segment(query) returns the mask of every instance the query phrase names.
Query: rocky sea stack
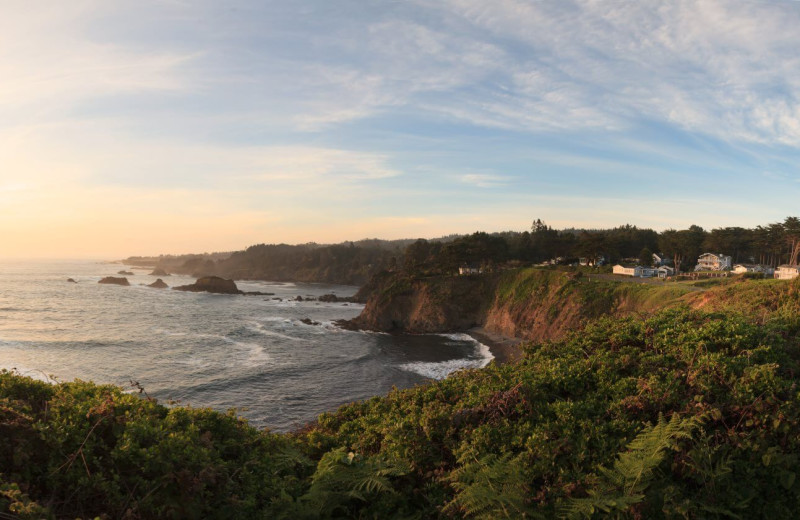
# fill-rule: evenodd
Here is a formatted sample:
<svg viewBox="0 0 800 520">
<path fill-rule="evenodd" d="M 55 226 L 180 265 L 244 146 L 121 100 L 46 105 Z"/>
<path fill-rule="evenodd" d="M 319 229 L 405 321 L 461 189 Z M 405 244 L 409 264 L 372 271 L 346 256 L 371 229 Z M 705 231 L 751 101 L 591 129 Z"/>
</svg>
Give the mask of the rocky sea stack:
<svg viewBox="0 0 800 520">
<path fill-rule="evenodd" d="M 156 267 L 153 270 L 150 274 L 152 276 L 170 276 L 170 273 L 166 272 L 164 269 Z"/>
<path fill-rule="evenodd" d="M 130 271 L 122 270 L 117 273 L 118 274 L 123 275 L 130 276 L 134 275 L 134 273 Z"/>
<path fill-rule="evenodd" d="M 149 287 L 161 289 L 165 289 L 169 287 L 161 278 L 159 278 L 154 282 L 153 283 L 146 285 Z"/>
<path fill-rule="evenodd" d="M 68 278 L 66 281 L 70 283 L 78 283 L 72 278 Z"/>
<path fill-rule="evenodd" d="M 103 284 L 112 284 L 124 286 L 129 286 L 130 284 L 126 277 L 117 277 L 109 276 L 101 279 L 98 283 Z"/>
<path fill-rule="evenodd" d="M 243 294 L 236 285 L 233 280 L 224 279 L 216 276 L 206 276 L 197 279 L 194 284 L 174 287 L 174 290 L 197 292 L 206 292 L 220 294 Z"/>
</svg>

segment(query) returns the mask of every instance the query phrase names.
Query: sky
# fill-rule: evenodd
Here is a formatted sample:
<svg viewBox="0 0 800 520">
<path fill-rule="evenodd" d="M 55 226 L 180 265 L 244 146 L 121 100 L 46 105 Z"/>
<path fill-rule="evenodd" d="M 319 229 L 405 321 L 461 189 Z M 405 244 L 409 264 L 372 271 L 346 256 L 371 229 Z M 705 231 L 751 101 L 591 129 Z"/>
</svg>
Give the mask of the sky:
<svg viewBox="0 0 800 520">
<path fill-rule="evenodd" d="M 121 258 L 127 255 L 237 250 L 256 243 L 329 243 L 366 238 L 417 238 L 478 231 L 526 230 L 537 217 L 555 227 L 610 227 L 629 223 L 653 229 L 764 225 L 798 213 L 800 133 L 800 2 L 718 0 L 271 0 L 0 1 L 0 257 Z"/>
</svg>

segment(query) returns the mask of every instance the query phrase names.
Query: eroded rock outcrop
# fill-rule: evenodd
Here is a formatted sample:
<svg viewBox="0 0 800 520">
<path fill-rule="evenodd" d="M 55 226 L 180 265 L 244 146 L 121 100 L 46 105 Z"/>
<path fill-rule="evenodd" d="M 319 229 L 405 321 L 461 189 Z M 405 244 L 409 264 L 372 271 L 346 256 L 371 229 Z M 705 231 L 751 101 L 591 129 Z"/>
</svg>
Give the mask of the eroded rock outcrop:
<svg viewBox="0 0 800 520">
<path fill-rule="evenodd" d="M 233 280 L 224 279 L 216 276 L 207 276 L 198 278 L 194 284 L 174 287 L 174 290 L 194 292 L 206 292 L 218 294 L 244 294 L 238 288 Z"/>
<path fill-rule="evenodd" d="M 406 276 L 401 273 L 385 273 L 375 277 L 364 311 L 356 318 L 347 322 L 337 322 L 341 327 L 391 332 L 418 333 L 439 333 L 465 330 L 483 324 L 488 306 L 492 303 L 497 280 L 490 277 L 444 277 L 420 280 Z M 364 296 L 361 290 L 354 300 Z"/>
<path fill-rule="evenodd" d="M 149 287 L 161 289 L 165 289 L 169 287 L 161 278 L 159 278 L 154 282 L 153 283 L 146 285 Z"/>
<path fill-rule="evenodd" d="M 155 267 L 153 270 L 150 274 L 152 276 L 172 276 L 162 268 Z"/>
<path fill-rule="evenodd" d="M 123 277 L 119 277 L 107 276 L 98 281 L 98 283 L 103 284 L 110 284 L 124 286 L 129 286 L 130 284 L 127 278 Z"/>
</svg>

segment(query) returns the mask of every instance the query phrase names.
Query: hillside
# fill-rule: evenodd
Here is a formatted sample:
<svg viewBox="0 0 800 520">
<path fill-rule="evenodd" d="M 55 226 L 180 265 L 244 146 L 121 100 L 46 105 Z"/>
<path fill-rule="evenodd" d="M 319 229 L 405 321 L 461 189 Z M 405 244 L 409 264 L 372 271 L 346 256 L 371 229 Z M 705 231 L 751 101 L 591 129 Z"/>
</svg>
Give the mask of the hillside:
<svg viewBox="0 0 800 520">
<path fill-rule="evenodd" d="M 49 385 L 4 371 L 0 377 L 0 512 L 13 512 L 19 518 L 287 518 L 793 518 L 800 505 L 800 394 L 795 385 L 800 363 L 800 283 L 746 282 L 679 295 L 702 308 L 693 310 L 684 305 L 647 316 L 602 317 L 556 341 L 528 344 L 521 362 L 456 373 L 448 379 L 342 407 L 296 433 L 282 436 L 254 429 L 233 414 L 181 407 L 167 407 L 117 388 L 80 382 Z M 590 290 L 574 280 L 562 283 L 555 273 L 528 281 L 544 294 L 565 292 L 577 301 Z M 664 295 L 626 286 L 610 302 L 656 302 Z M 496 284 L 494 295 L 511 309 L 523 304 L 514 295 L 524 284 Z M 711 311 L 729 304 L 748 313 Z M 760 301 L 740 305 L 743 295 L 760 296 Z"/>
<path fill-rule="evenodd" d="M 196 277 L 212 275 L 230 279 L 241 280 L 247 279 L 256 280 L 329 283 L 348 285 L 364 285 L 377 273 L 394 265 L 402 258 L 402 250 L 411 240 L 384 241 L 380 240 L 364 240 L 357 242 L 330 245 L 310 244 L 293 245 L 281 244 L 260 244 L 251 246 L 244 250 L 228 253 L 177 255 L 165 255 L 158 257 L 131 257 L 121 261 L 125 264 L 160 268 L 170 273 L 190 275 Z"/>
<path fill-rule="evenodd" d="M 605 280 L 579 271 L 524 268 L 477 276 L 451 276 L 413 277 L 401 272 L 382 274 L 359 294 L 368 301 L 360 316 L 350 322 L 353 327 L 388 332 L 431 333 L 465 330 L 474 326 L 482 326 L 489 331 L 507 336 L 539 341 L 560 338 L 589 320 L 606 315 L 623 316 L 635 313 L 644 314 L 685 302 L 699 290 L 697 286 L 681 283 L 643 284 Z"/>
</svg>

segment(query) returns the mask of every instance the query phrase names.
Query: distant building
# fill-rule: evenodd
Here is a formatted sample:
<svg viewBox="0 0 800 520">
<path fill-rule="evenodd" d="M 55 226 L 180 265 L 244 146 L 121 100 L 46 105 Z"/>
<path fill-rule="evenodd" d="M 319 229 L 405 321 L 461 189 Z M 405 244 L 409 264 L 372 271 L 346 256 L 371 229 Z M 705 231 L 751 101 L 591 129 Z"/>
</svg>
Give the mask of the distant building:
<svg viewBox="0 0 800 520">
<path fill-rule="evenodd" d="M 730 270 L 732 266 L 732 257 L 727 255 L 708 253 L 704 253 L 698 258 L 698 262 L 695 268 L 695 271 L 715 271 Z"/>
<path fill-rule="evenodd" d="M 580 257 L 578 261 L 580 266 L 603 266 L 606 262 L 606 258 L 602 255 L 596 258 L 592 258 Z"/>
<path fill-rule="evenodd" d="M 654 277 L 665 278 L 674 274 L 674 269 L 667 266 L 656 267 L 658 268 L 640 266 L 628 267 L 618 264 L 612 268 L 613 275 L 614 274 L 626 276 L 647 278 Z"/>
<path fill-rule="evenodd" d="M 641 266 L 631 267 L 626 267 L 619 264 L 613 266 L 612 270 L 613 274 L 628 276 L 641 276 Z"/>
<path fill-rule="evenodd" d="M 758 264 L 737 264 L 733 266 L 732 272 L 736 274 L 751 273 L 760 273 L 766 275 L 771 275 L 776 271 L 771 267 Z"/>
<path fill-rule="evenodd" d="M 785 280 L 789 280 L 797 278 L 800 274 L 800 266 L 794 265 L 781 265 L 775 270 L 774 277 L 776 279 Z"/>
<path fill-rule="evenodd" d="M 473 275 L 480 274 L 482 273 L 482 269 L 478 267 L 464 266 L 463 266 L 459 268 L 459 275 Z"/>
<path fill-rule="evenodd" d="M 662 265 L 660 266 L 655 268 L 654 267 L 655 275 L 661 278 L 666 278 L 674 275 L 675 271 L 673 267 Z"/>
<path fill-rule="evenodd" d="M 652 256 L 653 260 L 652 265 L 656 267 L 668 265 L 672 263 L 672 261 L 662 254 L 653 253 Z"/>
</svg>

